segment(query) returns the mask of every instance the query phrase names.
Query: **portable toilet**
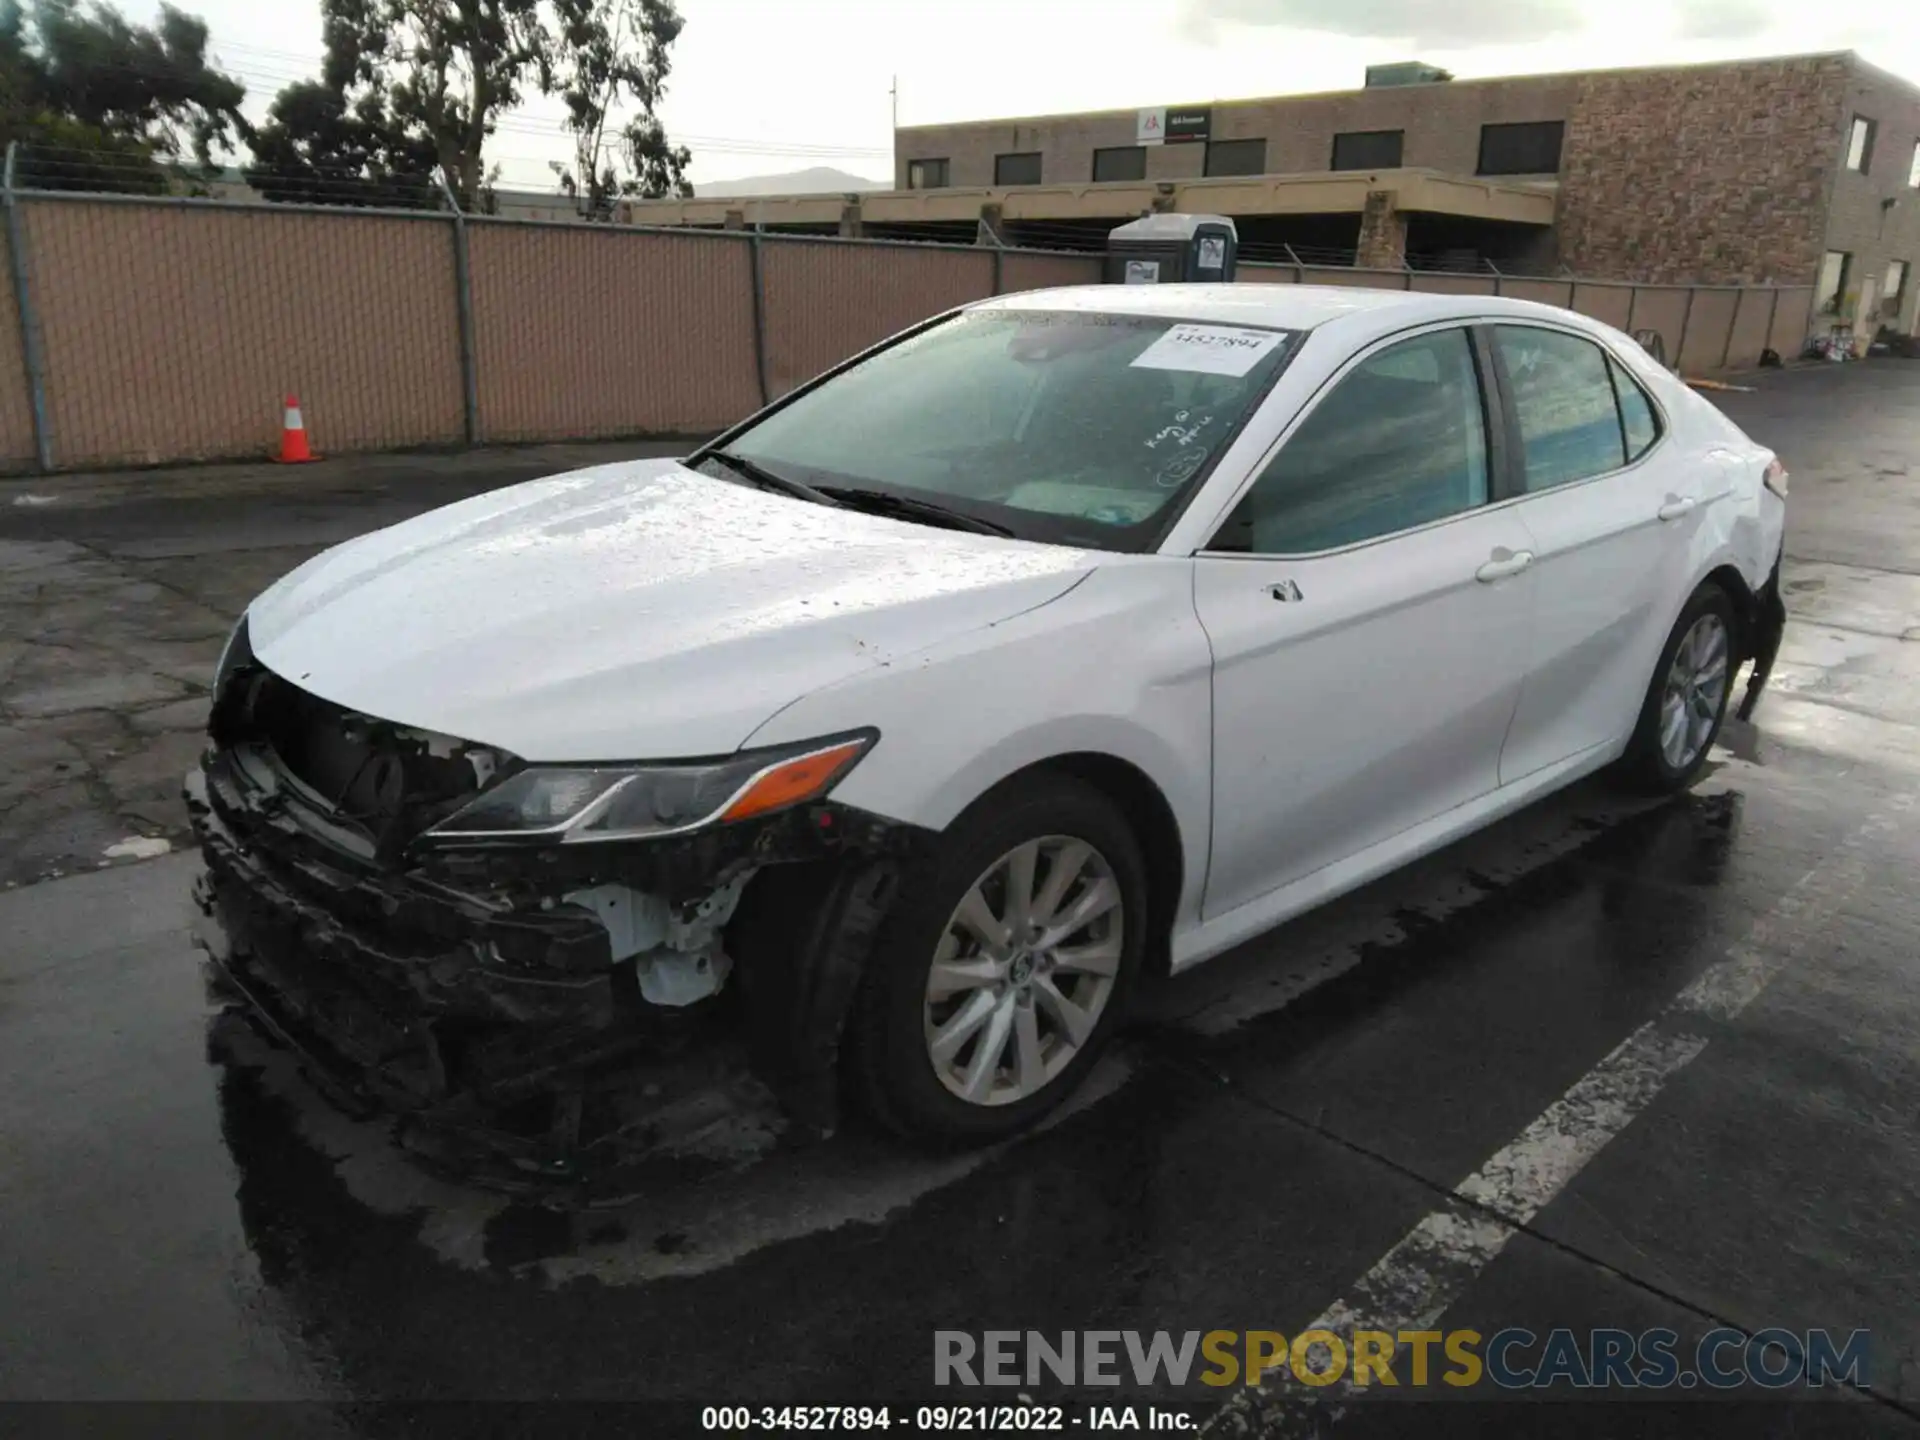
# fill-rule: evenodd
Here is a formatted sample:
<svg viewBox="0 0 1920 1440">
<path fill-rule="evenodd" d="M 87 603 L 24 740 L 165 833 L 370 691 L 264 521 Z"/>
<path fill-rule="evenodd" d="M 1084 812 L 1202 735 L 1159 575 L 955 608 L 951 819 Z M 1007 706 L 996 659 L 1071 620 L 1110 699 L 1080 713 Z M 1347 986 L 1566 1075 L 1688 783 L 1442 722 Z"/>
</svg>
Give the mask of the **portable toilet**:
<svg viewBox="0 0 1920 1440">
<path fill-rule="evenodd" d="M 1232 219 L 1216 215 L 1154 214 L 1122 225 L 1109 232 L 1105 276 L 1108 283 L 1143 284 L 1186 282 L 1229 282 L 1234 279 L 1237 253 L 1237 233 Z"/>
</svg>

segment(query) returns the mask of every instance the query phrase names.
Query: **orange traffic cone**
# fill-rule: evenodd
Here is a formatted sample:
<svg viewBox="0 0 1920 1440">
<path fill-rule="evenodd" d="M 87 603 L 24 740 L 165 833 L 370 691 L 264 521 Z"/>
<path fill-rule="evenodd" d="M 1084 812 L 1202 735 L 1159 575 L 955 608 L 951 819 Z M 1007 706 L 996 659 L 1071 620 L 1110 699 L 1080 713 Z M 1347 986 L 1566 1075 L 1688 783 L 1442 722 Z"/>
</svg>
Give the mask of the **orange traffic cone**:
<svg viewBox="0 0 1920 1440">
<path fill-rule="evenodd" d="M 285 400 L 283 431 L 279 454 L 275 457 L 278 463 L 304 463 L 319 459 L 309 448 L 298 399 L 290 393 Z"/>
</svg>

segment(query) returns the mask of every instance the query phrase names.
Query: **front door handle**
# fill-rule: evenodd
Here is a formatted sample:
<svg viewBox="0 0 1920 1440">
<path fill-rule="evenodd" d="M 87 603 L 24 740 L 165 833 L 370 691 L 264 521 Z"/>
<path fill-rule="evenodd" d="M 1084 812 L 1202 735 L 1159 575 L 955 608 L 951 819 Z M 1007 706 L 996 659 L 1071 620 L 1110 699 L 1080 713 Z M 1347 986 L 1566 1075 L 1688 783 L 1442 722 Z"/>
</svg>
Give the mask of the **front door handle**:
<svg viewBox="0 0 1920 1440">
<path fill-rule="evenodd" d="M 1664 522 L 1676 520 L 1685 516 L 1696 508 L 1697 500 L 1690 497 L 1671 497 L 1657 510 L 1658 518 Z"/>
<path fill-rule="evenodd" d="M 1493 557 L 1476 571 L 1476 579 L 1484 583 L 1490 583 L 1519 574 L 1531 565 L 1534 557 L 1531 551 L 1510 551 L 1503 548 L 1493 552 Z"/>
</svg>

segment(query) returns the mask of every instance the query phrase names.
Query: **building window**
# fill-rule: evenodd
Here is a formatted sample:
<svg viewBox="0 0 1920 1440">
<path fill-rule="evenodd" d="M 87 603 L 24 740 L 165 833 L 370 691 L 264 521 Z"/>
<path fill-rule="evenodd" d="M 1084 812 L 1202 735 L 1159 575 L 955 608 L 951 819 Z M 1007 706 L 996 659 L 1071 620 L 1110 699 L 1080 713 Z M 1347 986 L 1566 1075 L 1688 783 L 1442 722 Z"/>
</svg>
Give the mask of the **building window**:
<svg viewBox="0 0 1920 1440">
<path fill-rule="evenodd" d="M 1341 133 L 1335 134 L 1330 168 L 1335 171 L 1394 169 L 1402 165 L 1404 130 Z"/>
<path fill-rule="evenodd" d="M 1559 171 L 1564 131 L 1564 121 L 1550 121 L 1483 125 L 1482 129 L 1477 174 L 1488 175 L 1554 174 Z"/>
<path fill-rule="evenodd" d="M 1883 308 L 1888 315 L 1897 316 L 1903 307 L 1905 286 L 1909 267 L 1906 261 L 1894 260 L 1889 263 L 1884 280 L 1882 302 Z"/>
<path fill-rule="evenodd" d="M 995 185 L 1002 186 L 1037 184 L 1041 182 L 1042 166 L 1041 152 L 1017 152 L 997 155 L 995 161 Z"/>
<path fill-rule="evenodd" d="M 1823 258 L 1815 294 L 1815 313 L 1820 314 L 1838 314 L 1845 295 L 1852 257 L 1848 252 L 1828 251 Z"/>
<path fill-rule="evenodd" d="M 1876 124 L 1870 119 L 1855 115 L 1850 128 L 1846 162 L 1847 169 L 1864 174 L 1868 172 L 1871 163 Z"/>
<path fill-rule="evenodd" d="M 908 163 L 907 178 L 907 189 L 916 190 L 948 187 L 949 183 L 949 160 L 945 158 L 912 160 Z"/>
<path fill-rule="evenodd" d="M 1265 174 L 1265 139 L 1259 138 L 1207 142 L 1204 169 L 1206 177 L 1257 175 Z"/>
<path fill-rule="evenodd" d="M 1916 141 L 1911 161 L 1908 182 L 1909 188 L 1920 188 L 1920 141 Z"/>
<path fill-rule="evenodd" d="M 1096 149 L 1093 154 L 1092 179 L 1096 182 L 1119 181 L 1137 181 L 1145 178 L 1146 147 L 1137 145 L 1123 147 Z"/>
</svg>

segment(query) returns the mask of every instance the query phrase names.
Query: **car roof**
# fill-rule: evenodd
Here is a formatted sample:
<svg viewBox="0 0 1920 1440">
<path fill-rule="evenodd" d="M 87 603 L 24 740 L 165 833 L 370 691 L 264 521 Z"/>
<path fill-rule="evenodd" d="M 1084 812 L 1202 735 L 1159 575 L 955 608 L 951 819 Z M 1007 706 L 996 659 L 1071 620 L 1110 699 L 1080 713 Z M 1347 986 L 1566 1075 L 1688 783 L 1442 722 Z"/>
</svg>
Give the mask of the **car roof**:
<svg viewBox="0 0 1920 1440">
<path fill-rule="evenodd" d="M 1552 318 L 1580 323 L 1571 312 L 1531 302 L 1484 295 L 1456 295 L 1341 286 L 1218 282 L 1156 285 L 1089 285 L 1023 292 L 982 301 L 966 308 L 1017 311 L 1074 311 L 1268 327 L 1302 331 L 1353 318 L 1385 331 L 1444 319 L 1506 315 Z"/>
</svg>

